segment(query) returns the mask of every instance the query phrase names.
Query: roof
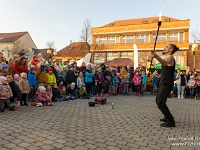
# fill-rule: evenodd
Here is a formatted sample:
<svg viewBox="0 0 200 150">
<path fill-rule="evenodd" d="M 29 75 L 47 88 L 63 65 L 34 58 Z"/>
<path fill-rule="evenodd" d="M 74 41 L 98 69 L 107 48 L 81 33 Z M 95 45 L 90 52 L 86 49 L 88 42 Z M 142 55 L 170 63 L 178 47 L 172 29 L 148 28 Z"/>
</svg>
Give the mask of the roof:
<svg viewBox="0 0 200 150">
<path fill-rule="evenodd" d="M 117 20 L 113 22 L 107 24 L 101 27 L 114 26 L 121 26 L 130 25 L 143 24 L 154 23 L 158 22 L 158 18 L 159 20 L 158 15 L 157 17 L 141 18 L 137 19 L 121 20 Z M 176 21 L 180 19 L 178 19 L 172 18 L 167 16 L 162 16 L 162 21 Z"/>
<path fill-rule="evenodd" d="M 0 43 L 14 42 L 21 37 L 27 33 L 29 32 L 14 32 L 12 33 L 0 33 Z"/>
<path fill-rule="evenodd" d="M 57 56 L 75 56 L 73 57 L 80 56 L 85 56 L 85 55 L 87 52 L 87 46 L 91 46 L 87 43 L 85 42 L 74 42 L 64 48 L 57 52 Z"/>
<path fill-rule="evenodd" d="M 113 66 L 117 66 L 115 65 L 122 67 L 120 66 L 125 66 L 130 65 L 131 67 L 134 66 L 134 62 L 129 58 L 114 58 L 114 59 L 110 61 L 105 63 L 105 65 Z"/>
</svg>

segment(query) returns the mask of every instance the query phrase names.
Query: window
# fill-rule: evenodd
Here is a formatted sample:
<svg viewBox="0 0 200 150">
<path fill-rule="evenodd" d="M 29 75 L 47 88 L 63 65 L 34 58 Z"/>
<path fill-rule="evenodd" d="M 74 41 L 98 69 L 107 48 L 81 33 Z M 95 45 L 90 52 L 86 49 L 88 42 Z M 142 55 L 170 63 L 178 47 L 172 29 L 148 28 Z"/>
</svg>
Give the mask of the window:
<svg viewBox="0 0 200 150">
<path fill-rule="evenodd" d="M 106 44 L 106 37 L 97 37 L 96 40 L 96 44 Z"/>
<path fill-rule="evenodd" d="M 122 43 L 134 43 L 134 36 L 132 35 L 126 35 L 122 37 Z"/>
<path fill-rule="evenodd" d="M 77 50 L 81 50 L 82 48 L 83 47 L 78 47 Z"/>
<path fill-rule="evenodd" d="M 69 47 L 69 50 L 72 50 L 73 48 L 74 47 Z"/>
<path fill-rule="evenodd" d="M 132 61 L 133 57 L 133 52 L 121 52 L 121 58 L 130 58 Z"/>
<path fill-rule="evenodd" d="M 94 53 L 94 63 L 97 64 L 104 63 L 104 55 L 106 54 L 102 53 Z"/>
<path fill-rule="evenodd" d="M 112 36 L 108 37 L 108 44 L 112 44 L 119 43 L 119 36 Z"/>
<path fill-rule="evenodd" d="M 145 34 L 143 35 L 137 35 L 136 38 L 136 43 L 142 43 L 149 42 L 149 34 Z"/>
<path fill-rule="evenodd" d="M 160 33 L 159 32 L 157 41 L 166 41 L 166 33 Z M 156 34 L 153 34 L 153 42 L 154 42 L 156 38 Z"/>
<path fill-rule="evenodd" d="M 118 52 L 108 52 L 107 55 L 107 61 L 110 61 L 114 59 L 114 58 L 118 58 Z"/>
<path fill-rule="evenodd" d="M 169 36 L 168 41 L 184 41 L 184 33 L 182 32 L 177 32 L 175 33 L 169 33 Z"/>
</svg>

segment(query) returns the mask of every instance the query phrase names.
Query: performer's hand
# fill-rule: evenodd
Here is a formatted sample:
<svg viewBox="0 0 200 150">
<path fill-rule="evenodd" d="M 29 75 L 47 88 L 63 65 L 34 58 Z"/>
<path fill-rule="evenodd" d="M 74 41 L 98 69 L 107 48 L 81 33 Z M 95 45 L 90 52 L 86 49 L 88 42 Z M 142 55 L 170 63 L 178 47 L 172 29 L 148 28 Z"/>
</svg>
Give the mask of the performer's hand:
<svg viewBox="0 0 200 150">
<path fill-rule="evenodd" d="M 153 51 L 152 52 L 152 58 L 156 58 L 157 54 Z"/>
</svg>

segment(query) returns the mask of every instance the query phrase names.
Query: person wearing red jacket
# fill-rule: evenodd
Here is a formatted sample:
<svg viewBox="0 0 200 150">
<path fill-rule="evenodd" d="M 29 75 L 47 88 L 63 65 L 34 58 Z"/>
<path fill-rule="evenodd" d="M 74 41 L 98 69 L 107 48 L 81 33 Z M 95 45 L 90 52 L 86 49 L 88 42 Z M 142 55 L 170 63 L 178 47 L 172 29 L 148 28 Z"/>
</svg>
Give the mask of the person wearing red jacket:
<svg viewBox="0 0 200 150">
<path fill-rule="evenodd" d="M 13 70 L 14 74 L 18 74 L 19 75 L 23 72 L 25 72 L 27 75 L 28 71 L 28 63 L 26 57 L 23 56 L 21 57 L 15 61 L 13 68 Z"/>
</svg>

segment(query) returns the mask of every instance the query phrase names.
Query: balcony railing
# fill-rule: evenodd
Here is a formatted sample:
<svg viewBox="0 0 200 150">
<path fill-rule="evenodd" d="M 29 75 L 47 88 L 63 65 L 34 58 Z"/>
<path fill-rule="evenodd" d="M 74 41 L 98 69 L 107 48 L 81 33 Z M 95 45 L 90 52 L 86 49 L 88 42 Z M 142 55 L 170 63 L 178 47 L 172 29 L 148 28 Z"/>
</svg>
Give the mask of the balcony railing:
<svg viewBox="0 0 200 150">
<path fill-rule="evenodd" d="M 103 44 L 102 49 L 103 50 L 115 50 L 115 49 L 117 50 L 122 49 L 126 50 L 127 49 L 133 49 L 133 44 L 136 44 L 138 49 L 146 50 L 153 49 L 154 45 L 154 42 L 146 42 L 142 43 L 123 43 L 107 44 Z M 172 43 L 176 45 L 180 48 L 189 48 L 189 43 L 186 41 L 168 41 L 162 42 L 158 41 L 156 45 L 156 49 L 160 48 L 161 49 L 162 49 L 168 44 Z M 94 44 L 91 45 L 91 50 L 93 50 L 96 45 Z M 100 43 L 99 45 L 101 45 Z"/>
</svg>

